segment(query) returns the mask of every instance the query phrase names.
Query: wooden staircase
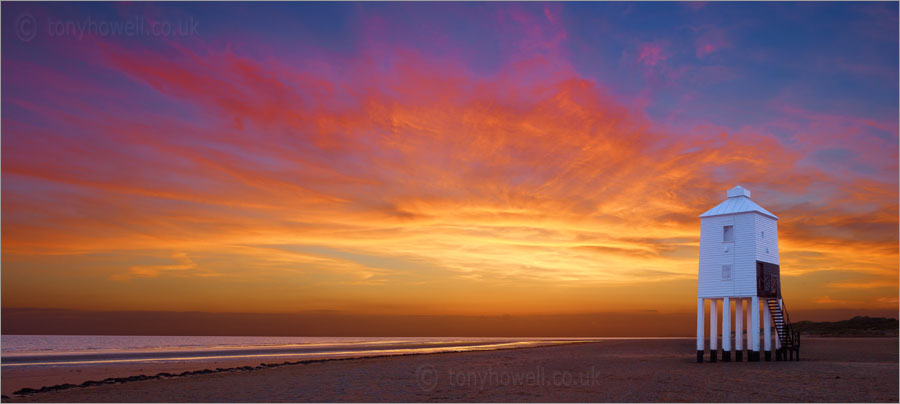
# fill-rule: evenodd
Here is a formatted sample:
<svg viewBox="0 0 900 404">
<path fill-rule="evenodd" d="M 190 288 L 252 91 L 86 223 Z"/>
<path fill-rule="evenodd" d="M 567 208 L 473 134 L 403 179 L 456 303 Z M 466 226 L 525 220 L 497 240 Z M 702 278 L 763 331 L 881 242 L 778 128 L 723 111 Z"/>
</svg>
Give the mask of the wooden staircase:
<svg viewBox="0 0 900 404">
<path fill-rule="evenodd" d="M 770 312 L 780 344 L 780 349 L 776 350 L 776 360 L 795 360 L 799 361 L 800 336 L 798 331 L 793 330 L 788 314 L 783 301 L 779 305 L 779 299 L 775 298 L 766 298 L 766 303 Z"/>
</svg>

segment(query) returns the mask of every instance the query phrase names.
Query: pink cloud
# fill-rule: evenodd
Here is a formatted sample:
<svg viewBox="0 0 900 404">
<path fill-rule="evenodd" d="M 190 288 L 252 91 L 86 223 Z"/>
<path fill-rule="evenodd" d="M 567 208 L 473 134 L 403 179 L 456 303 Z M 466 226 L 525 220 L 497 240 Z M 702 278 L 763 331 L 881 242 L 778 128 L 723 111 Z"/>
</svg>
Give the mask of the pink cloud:
<svg viewBox="0 0 900 404">
<path fill-rule="evenodd" d="M 648 66 L 655 66 L 660 63 L 665 61 L 667 57 L 663 51 L 662 46 L 654 43 L 651 43 L 641 46 L 637 60 L 638 63 Z"/>
<path fill-rule="evenodd" d="M 683 3 L 683 4 L 690 9 L 696 11 L 701 9 L 707 6 L 708 2 L 702 1 L 690 1 L 688 2 Z"/>
<path fill-rule="evenodd" d="M 550 23 L 555 24 L 559 22 L 559 14 L 561 10 L 557 7 L 551 7 L 551 4 L 545 5 L 543 10 L 545 15 Z"/>
<path fill-rule="evenodd" d="M 853 250 L 833 261 L 842 264 L 866 250 L 867 265 L 896 270 L 896 186 L 856 177 L 835 178 L 817 168 L 797 165 L 807 151 L 787 147 L 766 134 L 682 134 L 652 129 L 655 123 L 630 110 L 596 83 L 565 69 L 548 68 L 552 63 L 567 64 L 561 44 L 567 36 L 545 7 L 543 16 L 511 12 L 499 27 L 518 51 L 492 76 L 467 72 L 465 65 L 398 46 L 385 37 L 370 34 L 365 53 L 347 60 L 329 53 L 303 52 L 313 62 L 294 66 L 215 45 L 156 49 L 92 42 L 104 69 L 131 79 L 139 89 L 120 93 L 138 99 L 149 94 L 186 107 L 188 117 L 129 113 L 108 80 L 84 81 L 53 70 L 10 65 L 17 74 L 61 89 L 49 104 L 7 97 L 3 100 L 87 136 L 80 138 L 4 116 L 4 180 L 27 185 L 50 183 L 81 191 L 66 196 L 66 209 L 26 187 L 4 189 L 4 219 L 12 218 L 3 235 L 4 251 L 102 251 L 109 248 L 174 250 L 167 260 L 187 247 L 202 250 L 194 240 L 232 248 L 265 240 L 326 244 L 350 250 L 376 238 L 382 251 L 401 253 L 414 241 L 422 258 L 444 262 L 451 267 L 485 267 L 504 276 L 519 276 L 516 267 L 495 256 L 517 256 L 508 239 L 518 232 L 531 235 L 536 222 L 543 228 L 527 240 L 529 251 L 554 252 L 549 268 L 581 269 L 582 251 L 623 260 L 638 254 L 656 256 L 667 247 L 653 241 L 637 247 L 560 248 L 587 226 L 617 234 L 653 232 L 661 239 L 696 232 L 698 207 L 715 205 L 722 198 L 721 191 L 740 181 L 753 189 L 801 196 L 811 184 L 843 184 L 821 207 L 771 203 L 766 205 L 785 219 L 779 224 L 786 243 L 802 242 L 825 251 Z M 635 47 L 621 58 L 665 84 L 729 79 L 734 73 L 720 66 L 670 66 L 665 42 Z M 822 115 L 787 105 L 781 114 L 834 126 L 896 129 L 896 123 Z M 179 261 L 125 266 L 128 277 L 174 274 L 195 270 Z M 447 255 L 446 240 L 486 247 L 504 254 Z M 854 139 L 844 131 L 804 140 L 811 147 Z M 710 39 L 705 56 L 730 45 Z M 78 91 L 96 86 L 89 103 Z M 853 210 L 865 203 L 874 206 L 863 214 Z M 469 227 L 480 234 L 467 234 L 457 227 Z"/>
<path fill-rule="evenodd" d="M 731 48 L 732 44 L 723 30 L 713 27 L 706 27 L 699 30 L 699 34 L 695 41 L 696 51 L 696 57 L 701 60 L 707 56 L 725 49 Z"/>
</svg>

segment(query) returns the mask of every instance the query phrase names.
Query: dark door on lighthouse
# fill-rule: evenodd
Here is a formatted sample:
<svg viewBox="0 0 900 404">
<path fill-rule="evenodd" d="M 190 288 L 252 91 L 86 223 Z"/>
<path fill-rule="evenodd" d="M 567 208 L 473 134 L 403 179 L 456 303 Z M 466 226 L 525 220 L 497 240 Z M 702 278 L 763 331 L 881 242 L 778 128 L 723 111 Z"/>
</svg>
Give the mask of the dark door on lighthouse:
<svg viewBox="0 0 900 404">
<path fill-rule="evenodd" d="M 759 261 L 757 261 L 757 292 L 758 296 L 763 297 L 776 298 L 780 297 L 780 265 Z"/>
</svg>

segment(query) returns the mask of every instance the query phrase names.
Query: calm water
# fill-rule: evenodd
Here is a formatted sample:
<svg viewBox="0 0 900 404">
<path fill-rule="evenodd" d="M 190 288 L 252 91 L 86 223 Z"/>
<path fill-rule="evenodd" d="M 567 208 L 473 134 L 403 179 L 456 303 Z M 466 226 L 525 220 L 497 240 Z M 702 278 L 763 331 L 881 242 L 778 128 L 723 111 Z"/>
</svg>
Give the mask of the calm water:
<svg viewBox="0 0 900 404">
<path fill-rule="evenodd" d="M 189 361 L 238 358 L 290 358 L 301 359 L 343 356 L 354 356 L 496 349 L 520 346 L 544 345 L 569 342 L 581 339 L 539 338 L 465 338 L 443 337 L 426 338 L 420 337 L 401 338 L 395 337 L 382 338 L 376 337 L 253 337 L 191 336 L 57 336 L 35 335 L 3 335 L 0 339 L 3 367 L 106 364 L 111 363 Z"/>
</svg>

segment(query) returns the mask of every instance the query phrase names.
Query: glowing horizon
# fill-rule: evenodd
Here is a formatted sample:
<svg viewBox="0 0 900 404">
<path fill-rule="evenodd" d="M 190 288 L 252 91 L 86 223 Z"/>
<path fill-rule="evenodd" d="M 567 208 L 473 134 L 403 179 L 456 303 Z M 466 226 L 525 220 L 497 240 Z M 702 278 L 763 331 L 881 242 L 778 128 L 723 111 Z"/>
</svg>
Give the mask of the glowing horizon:
<svg viewBox="0 0 900 404">
<path fill-rule="evenodd" d="M 402 314 L 543 314 L 627 310 L 691 311 L 695 305 L 699 215 L 724 200 L 726 190 L 738 184 L 750 189 L 756 202 L 778 216 L 782 274 L 786 301 L 791 309 L 897 309 L 898 239 L 897 4 L 643 4 L 635 3 L 253 4 L 51 4 L 3 3 L 2 306 L 99 310 L 152 310 L 279 313 L 307 311 Z M 66 31 L 66 22 L 128 21 L 135 18 L 198 28 L 183 35 L 104 35 L 98 32 Z M 23 37 L 16 22 L 25 12 L 35 19 L 36 36 Z"/>
</svg>

